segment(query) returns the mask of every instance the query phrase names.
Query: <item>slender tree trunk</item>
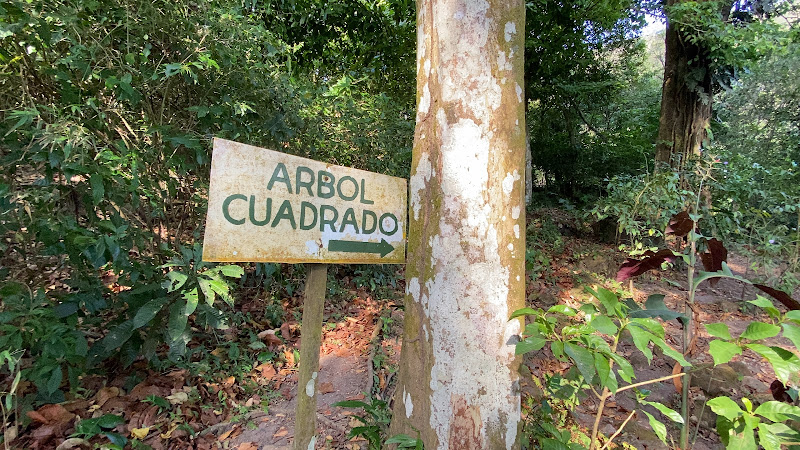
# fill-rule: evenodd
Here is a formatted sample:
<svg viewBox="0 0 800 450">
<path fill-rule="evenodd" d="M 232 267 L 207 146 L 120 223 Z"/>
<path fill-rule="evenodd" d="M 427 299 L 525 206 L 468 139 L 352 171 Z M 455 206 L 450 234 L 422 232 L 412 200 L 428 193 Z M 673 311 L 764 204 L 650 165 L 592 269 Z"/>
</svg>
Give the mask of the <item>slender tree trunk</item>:
<svg viewBox="0 0 800 450">
<path fill-rule="evenodd" d="M 511 313 L 524 305 L 525 207 L 524 203 L 525 141 L 523 86 L 523 50 L 524 6 L 521 0 L 417 0 L 418 39 L 417 117 L 410 186 L 410 219 L 406 274 L 407 286 L 403 345 L 390 434 L 420 435 L 427 449 L 517 449 L 520 415 L 518 364 L 514 345 L 522 328 L 519 320 L 507 321 Z"/>
<path fill-rule="evenodd" d="M 684 164 L 691 156 L 700 154 L 702 142 L 707 138 L 707 129 L 710 123 L 712 100 L 712 83 L 707 50 L 688 41 L 678 27 L 668 21 L 666 30 L 665 47 L 665 67 L 658 135 L 656 145 L 656 169 L 669 169 L 678 171 L 684 168 Z M 667 0 L 668 7 L 677 3 L 681 0 Z"/>
</svg>

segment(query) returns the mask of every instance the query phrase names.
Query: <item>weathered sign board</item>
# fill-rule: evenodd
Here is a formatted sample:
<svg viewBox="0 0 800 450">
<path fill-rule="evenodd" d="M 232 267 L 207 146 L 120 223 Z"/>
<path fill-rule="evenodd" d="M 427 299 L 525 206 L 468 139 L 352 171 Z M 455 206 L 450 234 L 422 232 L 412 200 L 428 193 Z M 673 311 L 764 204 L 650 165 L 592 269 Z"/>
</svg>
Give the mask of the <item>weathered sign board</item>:
<svg viewBox="0 0 800 450">
<path fill-rule="evenodd" d="M 325 163 L 217 138 L 214 140 L 203 260 L 208 261 L 243 262 L 403 264 L 405 260 L 407 181 L 403 179 Z"/>
</svg>

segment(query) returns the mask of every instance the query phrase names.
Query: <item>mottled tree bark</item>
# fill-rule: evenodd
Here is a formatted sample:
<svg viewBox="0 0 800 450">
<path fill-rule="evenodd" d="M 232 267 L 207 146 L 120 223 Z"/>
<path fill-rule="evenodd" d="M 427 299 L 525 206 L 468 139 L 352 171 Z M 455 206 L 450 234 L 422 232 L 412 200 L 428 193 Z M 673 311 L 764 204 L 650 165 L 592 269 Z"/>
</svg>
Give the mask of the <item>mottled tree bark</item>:
<svg viewBox="0 0 800 450">
<path fill-rule="evenodd" d="M 684 168 L 684 164 L 691 156 L 700 154 L 702 142 L 707 138 L 707 129 L 710 123 L 712 94 L 712 81 L 707 51 L 701 47 L 688 41 L 682 31 L 676 26 L 668 21 L 666 30 L 665 47 L 665 66 L 658 135 L 656 145 L 656 169 L 669 169 L 678 171 Z M 677 3 L 681 0 L 668 0 L 668 7 Z"/>
<path fill-rule="evenodd" d="M 507 321 L 511 313 L 524 305 L 525 207 L 524 203 L 525 137 L 523 89 L 523 50 L 524 4 L 518 0 L 418 0 L 417 120 L 411 176 L 404 340 L 390 434 L 404 433 L 415 437 L 418 429 L 427 449 L 481 449 L 518 448 L 520 405 L 518 374 L 519 361 L 513 350 L 522 326 L 519 320 Z"/>
</svg>

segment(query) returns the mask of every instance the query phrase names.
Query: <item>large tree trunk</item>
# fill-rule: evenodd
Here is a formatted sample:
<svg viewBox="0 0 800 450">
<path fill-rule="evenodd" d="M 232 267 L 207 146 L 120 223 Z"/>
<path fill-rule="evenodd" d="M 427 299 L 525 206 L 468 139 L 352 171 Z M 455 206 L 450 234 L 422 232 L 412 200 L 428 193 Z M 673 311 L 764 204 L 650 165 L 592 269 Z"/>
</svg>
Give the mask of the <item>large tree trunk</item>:
<svg viewBox="0 0 800 450">
<path fill-rule="evenodd" d="M 712 82 L 707 51 L 701 47 L 688 41 L 679 28 L 668 21 L 666 30 L 665 49 L 665 67 L 658 135 L 656 145 L 656 168 L 680 171 L 691 156 L 700 154 L 702 142 L 706 139 L 711 116 Z M 679 0 L 668 0 L 668 6 L 676 4 Z"/>
<path fill-rule="evenodd" d="M 521 0 L 417 0 L 418 30 L 417 120 L 410 185 L 410 218 L 407 259 L 404 338 L 390 434 L 405 433 L 415 437 L 418 429 L 426 449 L 484 449 L 517 448 L 520 417 L 520 400 L 515 343 L 522 328 L 519 320 L 507 321 L 511 313 L 524 305 L 525 207 L 524 203 L 525 137 L 523 90 L 523 48 L 524 6 Z"/>
</svg>

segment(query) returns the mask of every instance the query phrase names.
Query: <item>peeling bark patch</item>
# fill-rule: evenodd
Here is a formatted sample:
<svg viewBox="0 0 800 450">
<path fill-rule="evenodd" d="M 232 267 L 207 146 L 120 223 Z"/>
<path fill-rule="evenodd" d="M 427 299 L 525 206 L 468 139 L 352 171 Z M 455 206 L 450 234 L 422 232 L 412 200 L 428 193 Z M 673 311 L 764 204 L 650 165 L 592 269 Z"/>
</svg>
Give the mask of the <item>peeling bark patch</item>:
<svg viewBox="0 0 800 450">
<path fill-rule="evenodd" d="M 507 22 L 505 25 L 504 30 L 504 38 L 506 42 L 510 42 L 514 33 L 516 33 L 516 27 L 515 23 L 511 22 Z"/>
<path fill-rule="evenodd" d="M 421 117 L 428 113 L 431 99 L 430 92 L 427 82 L 422 89 L 423 93 L 421 97 L 418 109 L 417 121 L 421 120 Z"/>
<path fill-rule="evenodd" d="M 477 68 L 465 62 L 474 60 L 476 51 L 485 51 L 493 21 L 486 16 L 490 6 L 485 0 L 466 2 L 454 2 L 440 6 L 442 11 L 435 13 L 433 19 L 433 29 L 437 30 L 438 42 L 448 44 L 438 46 L 439 62 L 436 73 L 441 91 L 441 99 L 446 102 L 460 103 L 465 109 L 477 115 L 488 108 L 495 109 L 500 108 L 502 97 L 502 90 L 493 75 L 489 64 Z M 472 86 L 465 91 L 463 86 Z"/>
<path fill-rule="evenodd" d="M 305 388 L 305 392 L 308 397 L 313 397 L 315 393 L 315 384 L 318 374 L 318 372 L 313 372 L 311 378 L 307 383 Z"/>
<path fill-rule="evenodd" d="M 462 396 L 455 396 L 452 400 L 452 409 L 453 421 L 449 430 L 449 449 L 478 449 L 483 448 L 482 441 L 480 437 L 480 430 L 482 427 L 480 409 L 476 406 L 469 406 L 466 401 Z"/>
<path fill-rule="evenodd" d="M 516 378 L 508 367 L 515 358 L 513 345 L 506 345 L 506 334 L 514 330 L 519 331 L 519 321 L 508 322 L 508 303 L 510 270 L 500 258 L 501 245 L 500 234 L 495 225 L 502 215 L 492 210 L 489 174 L 491 141 L 487 126 L 463 118 L 454 123 L 448 123 L 443 111 L 439 110 L 436 117 L 441 141 L 441 172 L 438 176 L 442 193 L 442 211 L 438 225 L 439 233 L 431 239 L 431 278 L 427 279 L 421 297 L 427 296 L 427 314 L 431 322 L 440 325 L 430 330 L 434 358 L 430 376 L 430 423 L 439 439 L 439 448 L 483 448 L 489 443 L 489 434 L 499 431 L 506 436 L 507 446 L 514 445 L 520 412 L 519 398 L 515 396 L 511 380 Z M 516 171 L 508 174 L 508 187 L 509 193 L 520 174 Z M 503 251 L 509 242 L 502 240 Z M 482 405 L 480 409 L 465 405 Z M 454 410 L 458 415 L 451 420 Z"/>
<path fill-rule="evenodd" d="M 411 178 L 410 181 L 411 203 L 415 220 L 419 220 L 419 212 L 422 206 L 421 197 L 420 192 L 424 190 L 428 181 L 434 176 L 434 172 L 428 158 L 427 154 L 423 154 L 423 155 L 417 166 L 417 170 Z"/>
</svg>

